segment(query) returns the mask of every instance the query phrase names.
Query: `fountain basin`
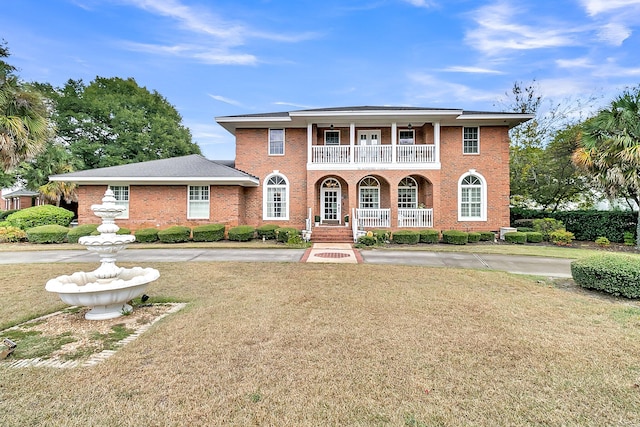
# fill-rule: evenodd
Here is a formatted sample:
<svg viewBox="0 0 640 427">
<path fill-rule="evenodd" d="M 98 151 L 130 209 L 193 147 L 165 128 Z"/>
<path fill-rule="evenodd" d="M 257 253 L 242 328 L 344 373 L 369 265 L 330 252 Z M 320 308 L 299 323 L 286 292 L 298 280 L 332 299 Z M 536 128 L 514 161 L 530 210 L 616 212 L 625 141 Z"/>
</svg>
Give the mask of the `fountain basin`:
<svg viewBox="0 0 640 427">
<path fill-rule="evenodd" d="M 132 309 L 127 302 L 143 294 L 148 284 L 159 277 L 158 270 L 151 268 L 134 267 L 129 269 L 125 268 L 119 268 L 116 277 L 105 279 L 101 278 L 94 272 L 76 272 L 70 275 L 63 275 L 48 281 L 44 289 L 50 292 L 57 293 L 63 302 L 71 305 L 87 306 L 92 308 L 84 317 L 89 320 L 104 320 L 118 317 Z"/>
</svg>

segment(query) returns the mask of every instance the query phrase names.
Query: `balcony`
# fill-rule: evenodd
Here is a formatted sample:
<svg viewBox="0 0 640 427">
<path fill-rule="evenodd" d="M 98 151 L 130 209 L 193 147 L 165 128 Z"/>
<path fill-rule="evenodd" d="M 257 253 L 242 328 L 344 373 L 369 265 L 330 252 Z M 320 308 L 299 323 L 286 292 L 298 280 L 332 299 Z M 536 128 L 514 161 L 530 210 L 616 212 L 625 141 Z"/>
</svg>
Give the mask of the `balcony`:
<svg viewBox="0 0 640 427">
<path fill-rule="evenodd" d="M 424 144 L 420 145 L 396 145 L 394 154 L 394 146 L 390 145 L 369 145 L 365 146 L 355 145 L 340 145 L 334 146 L 312 145 L 311 162 L 312 165 L 325 165 L 330 166 L 347 165 L 377 165 L 381 164 L 390 165 L 403 165 L 408 166 L 412 165 L 424 167 L 429 165 L 434 166 L 438 163 L 436 157 L 436 146 L 431 144 Z"/>
</svg>

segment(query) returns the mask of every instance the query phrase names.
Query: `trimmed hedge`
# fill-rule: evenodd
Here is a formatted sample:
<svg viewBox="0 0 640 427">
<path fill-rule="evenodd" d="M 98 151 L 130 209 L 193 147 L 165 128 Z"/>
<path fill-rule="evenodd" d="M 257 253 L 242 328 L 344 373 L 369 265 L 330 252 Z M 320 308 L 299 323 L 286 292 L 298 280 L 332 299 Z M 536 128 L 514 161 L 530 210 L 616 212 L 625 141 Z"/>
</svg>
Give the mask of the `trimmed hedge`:
<svg viewBox="0 0 640 427">
<path fill-rule="evenodd" d="M 89 236 L 97 232 L 97 228 L 99 224 L 84 224 L 70 229 L 67 235 L 67 243 L 78 243 L 79 237 Z"/>
<path fill-rule="evenodd" d="M 542 233 L 530 231 L 525 233 L 526 235 L 526 242 L 531 243 L 540 243 L 543 241 L 543 237 Z"/>
<path fill-rule="evenodd" d="M 4 221 L 8 216 L 18 211 L 17 209 L 11 209 L 13 210 L 8 210 L 4 211 L 0 210 L 0 221 Z"/>
<path fill-rule="evenodd" d="M 465 245 L 468 241 L 468 233 L 466 232 L 455 230 L 447 230 L 442 233 L 442 241 L 443 243 L 459 245 Z"/>
<path fill-rule="evenodd" d="M 603 253 L 573 261 L 571 264 L 571 270 L 574 281 L 580 286 L 584 288 L 599 290 L 614 295 L 623 296 L 629 298 L 640 298 L 640 257 L 633 255 L 610 253 Z"/>
<path fill-rule="evenodd" d="M 0 243 L 13 243 L 22 241 L 26 240 L 27 236 L 25 231 L 13 226 L 8 226 L 4 227 L 0 226 Z"/>
<path fill-rule="evenodd" d="M 256 234 L 259 239 L 271 240 L 276 239 L 276 231 L 280 226 L 273 224 L 266 224 L 256 228 Z"/>
<path fill-rule="evenodd" d="M 155 242 L 159 240 L 158 233 L 158 229 L 154 228 L 145 228 L 135 231 L 136 242 L 145 243 L 150 243 Z"/>
<path fill-rule="evenodd" d="M 420 238 L 420 242 L 429 244 L 438 243 L 439 239 L 439 231 L 432 229 L 424 229 L 426 230 L 422 230 L 419 232 Z"/>
<path fill-rule="evenodd" d="M 41 205 L 20 210 L 9 215 L 6 219 L 12 226 L 26 230 L 35 227 L 53 224 L 68 227 L 74 216 L 73 212 L 62 208 L 51 205 Z"/>
<path fill-rule="evenodd" d="M 468 232 L 468 243 L 476 243 L 480 241 L 481 234 L 478 232 Z"/>
<path fill-rule="evenodd" d="M 185 242 L 189 241 L 191 230 L 189 227 L 183 226 L 173 226 L 166 229 L 158 231 L 157 235 L 159 240 L 163 243 L 176 243 Z"/>
<path fill-rule="evenodd" d="M 243 225 L 230 228 L 228 232 L 228 240 L 233 241 L 248 241 L 253 239 L 255 235 L 255 227 L 247 225 Z"/>
<path fill-rule="evenodd" d="M 210 242 L 219 241 L 224 239 L 225 228 L 225 224 L 207 224 L 194 227 L 192 231 L 192 235 L 193 241 L 200 242 Z"/>
<path fill-rule="evenodd" d="M 504 234 L 504 239 L 506 242 L 519 244 L 523 244 L 527 242 L 527 233 L 521 232 L 508 232 Z"/>
<path fill-rule="evenodd" d="M 420 239 L 420 233 L 416 231 L 408 230 L 398 230 L 393 233 L 392 239 L 393 243 L 400 244 L 415 244 L 419 243 Z"/>
<path fill-rule="evenodd" d="M 496 235 L 494 232 L 490 231 L 486 231 L 484 232 L 480 232 L 480 241 L 491 241 L 491 242 L 495 241 L 496 237 Z"/>
<path fill-rule="evenodd" d="M 64 243 L 68 233 L 70 230 L 66 227 L 55 224 L 51 224 L 29 228 L 31 229 L 26 230 L 27 240 L 31 243 L 43 244 L 46 243 Z"/>
<path fill-rule="evenodd" d="M 276 238 L 278 242 L 287 243 L 291 237 L 302 234 L 301 233 L 301 231 L 295 228 L 287 227 L 281 227 L 283 228 L 278 228 L 276 231 Z"/>
<path fill-rule="evenodd" d="M 373 235 L 369 236 L 367 235 L 363 235 L 365 236 L 361 236 L 357 239 L 357 243 L 363 245 L 368 246 L 372 246 L 376 244 L 376 240 L 374 236 Z"/>
</svg>

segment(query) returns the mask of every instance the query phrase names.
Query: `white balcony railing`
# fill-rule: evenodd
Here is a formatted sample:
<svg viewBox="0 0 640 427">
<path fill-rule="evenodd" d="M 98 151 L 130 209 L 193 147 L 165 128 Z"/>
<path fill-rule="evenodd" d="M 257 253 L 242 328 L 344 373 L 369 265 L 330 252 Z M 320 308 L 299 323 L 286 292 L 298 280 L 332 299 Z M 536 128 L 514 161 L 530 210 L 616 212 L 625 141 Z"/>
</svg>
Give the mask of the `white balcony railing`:
<svg viewBox="0 0 640 427">
<path fill-rule="evenodd" d="M 436 161 L 435 156 L 435 145 L 400 145 L 396 147 L 397 149 L 397 154 L 396 158 L 398 163 L 433 163 Z"/>
<path fill-rule="evenodd" d="M 433 209 L 398 209 L 398 227 L 415 228 L 433 228 Z"/>
<path fill-rule="evenodd" d="M 344 145 L 334 146 L 328 146 L 314 145 L 312 148 L 311 162 L 315 164 L 347 164 L 351 163 L 360 164 L 388 164 L 393 163 L 393 145 L 355 146 Z M 396 158 L 395 162 L 401 164 L 421 164 L 436 163 L 436 154 L 435 145 L 398 145 L 396 148 Z M 353 147 L 353 158 L 351 157 Z"/>
<path fill-rule="evenodd" d="M 388 145 L 377 145 L 373 146 L 354 146 L 354 161 L 357 163 L 391 163 L 392 159 L 392 146 Z"/>
<path fill-rule="evenodd" d="M 390 227 L 390 209 L 362 209 L 358 208 L 360 209 L 356 209 L 358 225 L 358 228 L 369 228 L 386 227 Z"/>
<path fill-rule="evenodd" d="M 312 146 L 312 162 L 318 164 L 341 164 L 350 162 L 350 146 L 344 145 L 340 146 Z"/>
</svg>

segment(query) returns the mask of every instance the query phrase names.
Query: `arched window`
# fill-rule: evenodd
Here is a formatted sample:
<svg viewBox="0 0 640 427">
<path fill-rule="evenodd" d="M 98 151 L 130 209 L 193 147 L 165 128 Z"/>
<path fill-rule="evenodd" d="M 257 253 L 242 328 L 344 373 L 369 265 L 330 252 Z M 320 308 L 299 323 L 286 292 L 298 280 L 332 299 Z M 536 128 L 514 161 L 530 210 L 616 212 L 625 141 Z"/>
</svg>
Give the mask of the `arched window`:
<svg viewBox="0 0 640 427">
<path fill-rule="evenodd" d="M 274 220 L 289 220 L 289 206 L 288 202 L 289 198 L 289 185 L 286 177 L 277 173 L 275 173 L 268 176 L 265 180 L 263 202 L 263 219 Z"/>
<path fill-rule="evenodd" d="M 414 178 L 410 177 L 406 177 L 401 180 L 398 186 L 398 209 L 415 209 L 418 207 L 417 200 L 417 192 L 418 190 L 417 183 Z"/>
<path fill-rule="evenodd" d="M 472 170 L 470 172 L 462 176 L 459 181 L 459 212 L 458 216 L 460 221 L 486 221 L 487 217 L 487 192 L 486 183 L 484 177 Z"/>
<path fill-rule="evenodd" d="M 359 186 L 359 207 L 362 209 L 380 209 L 380 185 L 377 179 L 373 177 L 365 177 L 360 181 Z"/>
</svg>

